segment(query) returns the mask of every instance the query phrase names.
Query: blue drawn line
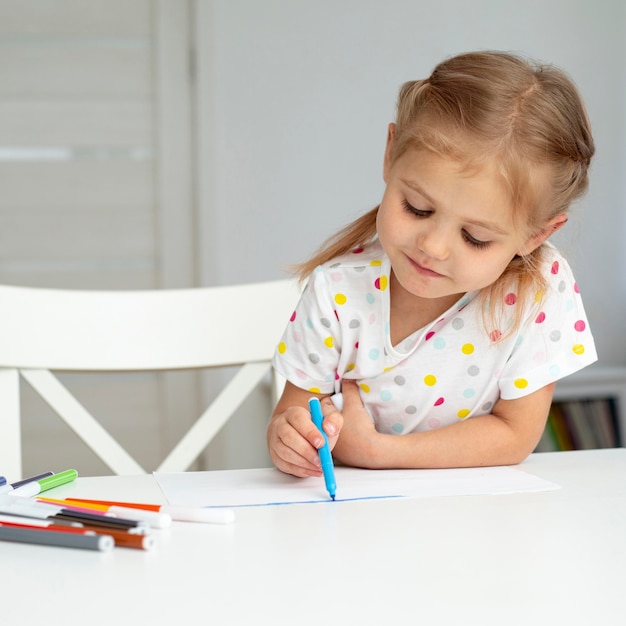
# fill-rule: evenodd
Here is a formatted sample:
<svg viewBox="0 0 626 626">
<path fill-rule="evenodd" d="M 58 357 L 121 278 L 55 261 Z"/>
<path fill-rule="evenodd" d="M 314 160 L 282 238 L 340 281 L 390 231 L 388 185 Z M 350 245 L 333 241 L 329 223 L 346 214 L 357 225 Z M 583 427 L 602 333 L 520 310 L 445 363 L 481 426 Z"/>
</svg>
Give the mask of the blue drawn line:
<svg viewBox="0 0 626 626">
<path fill-rule="evenodd" d="M 321 500 L 272 502 L 249 504 L 234 504 L 212 505 L 206 505 L 200 508 L 222 508 L 226 507 L 231 508 L 256 507 L 269 506 L 279 506 L 303 504 L 319 504 L 334 503 L 329 499 L 319 499 Z M 335 503 L 344 502 L 374 500 L 404 498 L 407 496 L 403 495 L 384 495 L 382 496 L 367 496 L 348 498 L 338 498 L 334 501 Z"/>
</svg>

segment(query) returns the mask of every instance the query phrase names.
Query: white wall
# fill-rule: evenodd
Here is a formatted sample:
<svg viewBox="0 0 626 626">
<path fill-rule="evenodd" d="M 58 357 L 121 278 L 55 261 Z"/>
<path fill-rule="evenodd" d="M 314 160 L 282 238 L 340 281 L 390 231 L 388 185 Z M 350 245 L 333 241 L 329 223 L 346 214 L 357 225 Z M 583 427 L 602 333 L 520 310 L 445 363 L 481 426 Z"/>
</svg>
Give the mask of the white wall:
<svg viewBox="0 0 626 626">
<path fill-rule="evenodd" d="M 214 0 L 198 0 L 199 65 L 201 74 L 200 145 L 203 151 L 200 231 L 202 284 L 221 284 L 281 277 L 287 264 L 307 258 L 326 236 L 379 202 L 382 191 L 381 167 L 387 123 L 393 119 L 397 90 L 403 81 L 427 76 L 435 64 L 448 55 L 474 49 L 495 48 L 523 53 L 566 69 L 580 87 L 590 113 L 597 146 L 590 191 L 573 212 L 567 230 L 557 241 L 571 260 L 585 298 L 603 365 L 625 364 L 626 333 L 622 332 L 622 318 L 626 312 L 626 261 L 623 241 L 626 237 L 626 189 L 624 184 L 626 129 L 626 4 L 621 0 L 528 0 L 522 3 L 499 0 L 439 0 L 435 3 L 416 0 Z"/>
</svg>

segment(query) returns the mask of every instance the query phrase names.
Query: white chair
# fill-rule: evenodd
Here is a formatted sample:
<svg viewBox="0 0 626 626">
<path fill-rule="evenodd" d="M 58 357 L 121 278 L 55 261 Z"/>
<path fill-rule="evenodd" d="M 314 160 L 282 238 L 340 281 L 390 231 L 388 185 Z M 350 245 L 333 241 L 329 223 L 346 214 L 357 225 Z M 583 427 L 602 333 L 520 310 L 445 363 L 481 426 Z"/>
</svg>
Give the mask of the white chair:
<svg viewBox="0 0 626 626">
<path fill-rule="evenodd" d="M 159 472 L 185 471 L 198 456 L 241 403 L 272 368 L 270 362 L 273 352 L 300 294 L 299 284 L 291 280 L 278 280 L 261 283 L 220 287 L 161 290 L 121 291 L 71 290 L 0 286 L 0 467 L 7 477 L 22 477 L 19 376 L 28 382 L 34 389 L 115 474 L 138 474 L 146 471 L 73 396 L 54 374 L 60 372 L 109 372 L 160 371 L 242 365 L 232 379 L 158 467 Z M 281 385 L 274 375 L 275 394 Z"/>
</svg>

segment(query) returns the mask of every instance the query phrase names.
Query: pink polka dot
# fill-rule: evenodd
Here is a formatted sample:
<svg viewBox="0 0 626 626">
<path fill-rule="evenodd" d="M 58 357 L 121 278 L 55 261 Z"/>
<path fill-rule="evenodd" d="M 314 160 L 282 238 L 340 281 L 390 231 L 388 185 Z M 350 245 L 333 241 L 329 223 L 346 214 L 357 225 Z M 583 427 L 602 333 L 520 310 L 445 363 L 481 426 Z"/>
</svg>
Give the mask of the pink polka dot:
<svg viewBox="0 0 626 626">
<path fill-rule="evenodd" d="M 585 322 L 583 320 L 579 320 L 575 322 L 574 327 L 576 331 L 581 332 L 585 330 L 586 326 Z"/>
<path fill-rule="evenodd" d="M 307 377 L 305 372 L 299 369 L 296 370 L 296 375 L 301 379 L 306 379 L 306 377 Z"/>
<path fill-rule="evenodd" d="M 489 336 L 490 336 L 491 341 L 495 343 L 496 342 L 500 339 L 502 335 L 501 331 L 500 331 L 496 329 L 491 332 Z"/>
<path fill-rule="evenodd" d="M 551 273 L 554 275 L 558 274 L 559 270 L 559 263 L 558 261 L 554 261 L 551 267 Z"/>
<path fill-rule="evenodd" d="M 337 310 L 334 310 L 334 313 L 337 320 L 339 321 L 339 316 Z"/>
<path fill-rule="evenodd" d="M 296 331 L 293 334 L 293 338 L 296 343 L 300 343 L 302 340 L 302 334 Z"/>
<path fill-rule="evenodd" d="M 540 312 L 537 316 L 535 320 L 535 323 L 540 324 L 544 322 L 546 318 L 546 316 L 544 312 Z"/>
<path fill-rule="evenodd" d="M 575 293 L 580 293 L 578 284 L 576 283 L 574 283 L 574 289 Z"/>
<path fill-rule="evenodd" d="M 425 339 L 427 341 L 432 338 L 435 334 L 435 332 L 433 331 L 431 331 L 426 334 Z"/>
<path fill-rule="evenodd" d="M 333 272 L 335 273 L 331 273 L 331 278 L 334 282 L 338 282 L 342 280 L 343 277 L 341 273 L 337 272 Z"/>
<path fill-rule="evenodd" d="M 504 299 L 506 304 L 509 305 L 513 305 L 516 303 L 517 297 L 515 293 L 507 293 Z"/>
<path fill-rule="evenodd" d="M 291 316 L 290 321 L 290 322 L 294 322 L 296 318 L 296 311 L 294 311 Z"/>
<path fill-rule="evenodd" d="M 439 419 L 435 418 L 430 418 L 428 421 L 428 426 L 432 429 L 436 429 L 440 427 L 441 423 Z"/>
<path fill-rule="evenodd" d="M 354 254 L 359 254 L 363 252 L 364 250 L 364 248 L 362 247 L 360 247 L 355 249 L 351 252 Z"/>
<path fill-rule="evenodd" d="M 340 377 L 337 371 L 335 373 L 335 380 L 339 380 L 340 378 Z"/>
<path fill-rule="evenodd" d="M 376 315 L 373 313 L 372 313 L 369 318 L 369 322 L 370 324 L 374 324 L 376 320 Z"/>
<path fill-rule="evenodd" d="M 443 404 L 445 400 L 444 399 L 442 396 L 435 401 L 434 406 L 439 406 Z"/>
<path fill-rule="evenodd" d="M 359 344 L 358 340 L 355 344 L 355 348 L 357 349 L 359 348 Z"/>
</svg>

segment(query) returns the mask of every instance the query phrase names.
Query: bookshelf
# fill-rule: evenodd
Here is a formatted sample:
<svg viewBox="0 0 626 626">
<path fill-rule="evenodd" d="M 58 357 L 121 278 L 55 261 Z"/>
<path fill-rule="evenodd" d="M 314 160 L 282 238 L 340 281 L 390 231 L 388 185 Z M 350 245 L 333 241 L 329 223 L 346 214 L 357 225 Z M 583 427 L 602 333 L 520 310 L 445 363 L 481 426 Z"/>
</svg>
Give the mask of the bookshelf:
<svg viewBox="0 0 626 626">
<path fill-rule="evenodd" d="M 548 423 L 541 440 L 536 449 L 536 452 L 575 449 L 588 449 L 622 447 L 626 446 L 626 367 L 609 367 L 591 366 L 558 382 L 556 387 Z"/>
</svg>

